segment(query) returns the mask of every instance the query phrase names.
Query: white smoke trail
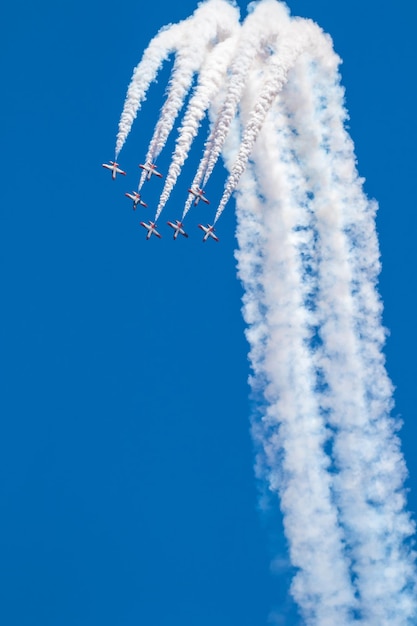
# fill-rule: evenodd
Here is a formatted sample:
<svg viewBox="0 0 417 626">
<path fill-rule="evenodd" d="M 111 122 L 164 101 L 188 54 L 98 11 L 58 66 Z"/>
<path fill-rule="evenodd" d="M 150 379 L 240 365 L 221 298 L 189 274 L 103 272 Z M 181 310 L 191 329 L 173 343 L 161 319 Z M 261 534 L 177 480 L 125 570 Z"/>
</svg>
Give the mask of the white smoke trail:
<svg viewBox="0 0 417 626">
<path fill-rule="evenodd" d="M 392 390 L 383 365 L 382 347 L 384 336 L 380 322 L 381 308 L 375 289 L 378 266 L 378 249 L 375 232 L 373 205 L 364 196 L 356 172 L 352 144 L 343 127 L 344 111 L 342 94 L 335 74 L 335 57 L 320 67 L 331 75 L 321 88 L 317 75 L 291 98 L 284 94 L 294 128 L 292 150 L 298 149 L 295 160 L 301 163 L 310 185 L 307 189 L 312 199 L 310 208 L 319 242 L 316 262 L 319 266 L 317 307 L 322 347 L 311 354 L 312 362 L 324 376 L 328 388 L 321 396 L 322 409 L 334 431 L 333 456 L 336 469 L 333 487 L 341 515 L 341 523 L 347 539 L 360 598 L 360 614 L 368 625 L 411 624 L 416 612 L 414 553 L 406 547 L 406 541 L 415 531 L 407 512 L 402 484 L 405 476 L 405 466 L 394 431 L 397 425 L 389 418 Z M 258 181 L 276 160 L 272 146 L 255 154 Z M 282 190 L 282 182 L 274 175 L 275 187 L 270 197 L 280 202 L 291 193 Z M 256 362 L 262 379 L 270 380 L 274 372 L 265 375 L 262 350 Z M 265 451 L 270 451 L 269 441 L 262 428 L 260 437 Z M 307 104 L 316 90 L 316 110 L 308 110 Z M 305 608 L 303 598 L 298 597 L 301 606 Z"/>
<path fill-rule="evenodd" d="M 192 187 L 205 187 L 217 162 L 227 137 L 228 131 L 234 119 L 246 85 L 248 72 L 254 63 L 257 56 L 264 58 L 268 55 L 271 43 L 277 36 L 277 31 L 282 27 L 282 23 L 289 25 L 289 17 L 287 8 L 274 0 L 266 0 L 256 5 L 255 10 L 248 16 L 242 26 L 238 45 L 229 71 L 230 76 L 223 105 L 217 114 L 205 146 L 205 150 L 192 183 Z M 191 207 L 194 198 L 188 197 L 183 212 L 183 219 Z"/>
<path fill-rule="evenodd" d="M 196 187 L 201 188 L 202 186 L 202 181 L 206 165 L 205 162 L 205 158 L 203 157 L 199 164 L 197 171 L 193 179 L 191 187 L 196 189 Z M 182 217 L 182 221 L 189 211 L 194 199 L 192 195 L 189 195 L 184 206 Z M 209 152 L 208 145 L 211 140 L 210 136 L 206 143 L 206 149 L 207 155 Z"/>
<path fill-rule="evenodd" d="M 405 465 L 399 450 L 399 442 L 394 433 L 396 425 L 388 416 L 392 401 L 392 388 L 384 368 L 382 350 L 384 335 L 381 325 L 381 305 L 375 289 L 379 263 L 374 221 L 374 206 L 364 197 L 356 171 L 352 143 L 344 129 L 343 93 L 338 85 L 338 76 L 316 67 L 314 77 L 316 97 L 316 124 L 310 124 L 316 134 L 315 150 L 299 154 L 313 186 L 311 207 L 315 217 L 318 242 L 319 281 L 317 306 L 322 343 L 319 362 L 327 387 L 323 404 L 334 432 L 333 455 L 336 468 L 335 490 L 359 588 L 363 615 L 367 624 L 406 624 L 416 610 L 414 556 L 404 548 L 405 540 L 415 531 L 406 510 L 402 485 L 405 475 Z"/>
<path fill-rule="evenodd" d="M 236 17 L 236 13 L 232 5 L 226 0 L 208 0 L 197 8 L 193 15 L 177 24 L 166 26 L 153 38 L 144 53 L 141 61 L 135 69 L 129 86 L 119 124 L 119 129 L 116 140 L 115 157 L 116 160 L 125 142 L 150 85 L 154 80 L 164 61 L 176 50 L 188 50 L 189 56 L 187 62 L 187 68 L 182 68 L 186 72 L 189 64 L 194 62 L 192 58 L 195 52 L 199 57 L 198 43 L 193 32 L 197 31 L 202 39 L 201 46 L 207 45 L 205 32 L 208 38 L 218 36 L 221 40 L 228 35 L 228 29 L 233 27 Z M 212 25 L 216 26 L 213 34 Z"/>
<path fill-rule="evenodd" d="M 196 66 L 200 78 L 181 127 L 167 181 L 157 209 L 158 217 L 178 176 L 210 100 L 211 131 L 192 185 L 204 187 L 222 150 L 230 174 L 215 218 L 216 222 L 232 192 L 237 189 L 238 241 L 238 271 L 245 288 L 244 307 L 253 373 L 251 385 L 262 402 L 261 417 L 253 421 L 252 433 L 258 446 L 257 474 L 280 499 L 291 563 L 297 570 L 291 589 L 308 626 L 365 624 L 369 626 L 411 626 L 417 617 L 415 554 L 407 544 L 415 528 L 407 511 L 403 486 L 406 470 L 391 412 L 392 386 L 385 371 L 383 354 L 384 334 L 381 324 L 381 305 L 376 289 L 379 261 L 374 215 L 376 206 L 365 198 L 356 169 L 353 145 L 344 128 L 346 116 L 336 56 L 330 38 L 309 20 L 291 19 L 285 6 L 274 0 L 264 0 L 253 6 L 234 43 L 232 27 L 213 41 L 209 37 Z M 121 146 L 141 100 L 167 49 L 179 52 L 161 125 L 170 131 L 190 83 L 191 70 L 187 58 L 193 48 L 176 38 L 175 45 L 163 33 L 175 34 L 175 27 L 160 34 L 162 45 L 137 74 L 130 104 L 126 107 Z M 224 64 L 210 85 L 207 78 L 217 54 Z M 165 143 L 167 132 L 158 130 L 154 135 L 159 151 Z M 226 5 L 210 0 L 201 7 Z M 191 206 L 192 198 L 188 198 L 182 217 Z M 221 15 L 215 15 L 212 24 L 221 24 Z"/>
<path fill-rule="evenodd" d="M 215 94 L 208 110 L 210 123 L 210 133 L 205 145 L 204 155 L 200 162 L 190 188 L 201 188 L 205 169 L 206 167 L 206 158 L 209 154 L 213 136 L 213 129 L 223 102 L 224 104 L 226 90 L 224 84 L 221 84 L 216 94 Z M 189 193 L 184 207 L 181 220 L 183 221 L 190 209 L 194 200 L 194 196 Z M 236 118 L 230 123 L 233 124 Z"/>
<path fill-rule="evenodd" d="M 186 159 L 193 141 L 197 135 L 201 122 L 209 107 L 226 78 L 226 73 L 236 46 L 235 36 L 231 36 L 230 38 L 218 44 L 208 56 L 199 76 L 199 81 L 196 90 L 189 103 L 187 110 L 180 128 L 178 137 L 164 187 L 160 198 L 155 217 L 156 221 L 168 200 Z M 239 22 L 236 21 L 235 28 L 236 30 Z"/>
<path fill-rule="evenodd" d="M 150 84 L 154 81 L 157 74 L 163 63 L 178 46 L 181 40 L 182 28 L 182 22 L 175 25 L 164 27 L 152 40 L 143 55 L 142 59 L 134 71 L 127 93 L 123 109 L 119 123 L 119 129 L 117 134 L 115 152 L 115 159 L 116 161 L 130 131 Z"/>
<path fill-rule="evenodd" d="M 322 399 L 322 406 L 334 431 L 333 456 L 337 473 L 335 477 L 335 494 L 350 549 L 361 598 L 361 610 L 367 624 L 408 623 L 415 610 L 414 586 L 415 582 L 414 555 L 404 548 L 404 541 L 415 531 L 404 508 L 405 500 L 401 485 L 405 474 L 404 462 L 399 451 L 399 443 L 394 433 L 395 425 L 388 417 L 392 392 L 383 364 L 382 347 L 384 336 L 380 321 L 380 305 L 375 288 L 378 265 L 378 249 L 375 232 L 373 203 L 369 203 L 364 196 L 356 172 L 352 144 L 343 127 L 345 113 L 336 62 L 312 66 L 298 82 L 297 88 L 286 91 L 285 100 L 289 117 L 297 131 L 294 135 L 293 148 L 310 183 L 309 192 L 317 237 L 316 264 L 319 263 L 317 307 L 322 345 L 320 350 L 316 349 L 317 365 L 327 387 Z M 375 528 L 379 528 L 379 538 L 375 541 Z M 360 475 L 361 489 L 357 483 Z"/>
<path fill-rule="evenodd" d="M 356 607 L 355 596 L 350 580 L 349 563 L 344 553 L 343 537 L 332 500 L 331 478 L 327 470 L 329 461 L 323 449 L 327 438 L 325 423 L 320 411 L 315 391 L 315 371 L 308 348 L 313 324 L 312 313 L 303 306 L 309 286 L 302 273 L 302 258 L 311 249 L 310 214 L 299 200 L 303 195 L 303 180 L 289 156 L 291 149 L 291 137 L 279 116 L 275 115 L 266 121 L 256 147 L 256 176 L 259 186 L 258 193 L 246 183 L 240 190 L 238 202 L 239 275 L 245 286 L 244 315 L 249 327 L 247 337 L 251 344 L 251 359 L 254 372 L 253 387 L 261 389 L 268 404 L 263 419 L 253 425 L 253 434 L 262 451 L 258 461 L 258 474 L 267 479 L 271 490 L 280 494 L 286 535 L 289 541 L 291 562 L 299 571 L 293 582 L 292 591 L 308 624 L 332 625 L 353 623 L 353 611 Z M 259 195 L 266 199 L 256 213 L 252 208 L 258 204 Z"/>
<path fill-rule="evenodd" d="M 314 43 L 320 44 L 320 32 L 314 23 L 304 20 L 292 21 L 292 28 L 288 28 L 281 38 L 277 39 L 276 45 L 277 49 L 273 51 L 267 68 L 267 78 L 247 123 L 243 135 L 239 152 L 225 185 L 225 189 L 217 210 L 214 223 L 218 220 L 237 185 L 250 157 L 254 145 L 266 116 L 275 99 L 287 81 L 288 73 L 301 53 Z"/>
<path fill-rule="evenodd" d="M 238 12 L 227 0 L 209 0 L 209 2 L 201 4 L 194 13 L 191 19 L 184 21 L 180 44 L 177 49 L 175 62 L 170 81 L 169 91 L 147 151 L 145 163 L 153 163 L 159 155 L 165 144 L 192 84 L 195 73 L 201 70 L 203 64 L 214 45 L 229 37 L 238 25 Z M 143 185 L 146 175 L 145 170 L 140 178 L 139 190 Z"/>
<path fill-rule="evenodd" d="M 203 156 L 201 168 L 204 172 L 203 188 L 205 187 L 211 175 L 220 154 L 228 133 L 231 123 L 235 116 L 247 82 L 247 75 L 257 56 L 264 55 L 266 50 L 271 44 L 284 24 L 289 24 L 288 12 L 284 5 L 278 3 L 273 0 L 267 0 L 257 5 L 245 21 L 241 30 L 240 42 L 237 48 L 234 61 L 230 69 L 230 77 L 224 104 L 217 117 Z"/>
</svg>

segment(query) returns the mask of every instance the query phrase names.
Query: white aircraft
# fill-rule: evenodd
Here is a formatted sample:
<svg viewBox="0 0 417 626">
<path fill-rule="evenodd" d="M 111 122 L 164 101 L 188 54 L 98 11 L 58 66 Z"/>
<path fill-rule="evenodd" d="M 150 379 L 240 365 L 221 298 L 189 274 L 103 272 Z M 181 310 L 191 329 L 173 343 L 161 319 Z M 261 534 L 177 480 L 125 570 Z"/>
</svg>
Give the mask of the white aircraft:
<svg viewBox="0 0 417 626">
<path fill-rule="evenodd" d="M 148 224 L 144 222 L 140 222 L 141 226 L 142 226 L 148 230 L 148 232 L 145 239 L 149 240 L 152 235 L 153 234 L 160 238 L 162 237 L 158 231 L 156 229 L 156 223 L 150 221 L 149 224 Z"/>
<path fill-rule="evenodd" d="M 194 207 L 195 205 L 196 207 L 200 200 L 201 200 L 207 204 L 209 204 L 210 203 L 208 199 L 204 197 L 205 192 L 204 191 L 204 190 L 197 187 L 193 188 L 188 189 L 189 193 L 190 193 L 195 197 L 194 202 Z"/>
<path fill-rule="evenodd" d="M 135 191 L 131 192 L 133 193 L 125 193 L 125 196 L 129 198 L 133 201 L 133 210 L 136 210 L 137 206 L 140 205 L 146 208 L 148 205 L 144 202 L 141 199 L 141 197 L 139 193 Z"/>
<path fill-rule="evenodd" d="M 218 237 L 214 234 L 214 226 L 207 224 L 207 227 L 204 226 L 198 223 L 198 227 L 203 230 L 205 234 L 203 238 L 203 242 L 208 241 L 206 240 L 210 237 L 214 239 L 214 240 L 218 242 L 219 241 Z"/>
<path fill-rule="evenodd" d="M 147 172 L 146 179 L 146 180 L 150 180 L 151 176 L 154 175 L 162 179 L 163 175 L 157 171 L 156 166 L 156 165 L 151 163 L 147 163 L 145 164 L 139 164 L 139 167 Z"/>
<path fill-rule="evenodd" d="M 118 167 L 118 163 L 117 162 L 109 161 L 109 164 L 102 164 L 102 168 L 103 167 L 112 171 L 112 179 L 115 180 L 117 173 L 124 175 L 126 175 L 126 172 L 125 172 Z"/>
<path fill-rule="evenodd" d="M 175 220 L 175 224 L 169 221 L 167 223 L 170 227 L 174 229 L 174 234 L 172 238 L 177 239 L 178 235 L 180 234 L 187 238 L 188 238 L 188 234 L 186 233 L 182 227 L 183 225 L 181 221 L 177 220 Z"/>
</svg>

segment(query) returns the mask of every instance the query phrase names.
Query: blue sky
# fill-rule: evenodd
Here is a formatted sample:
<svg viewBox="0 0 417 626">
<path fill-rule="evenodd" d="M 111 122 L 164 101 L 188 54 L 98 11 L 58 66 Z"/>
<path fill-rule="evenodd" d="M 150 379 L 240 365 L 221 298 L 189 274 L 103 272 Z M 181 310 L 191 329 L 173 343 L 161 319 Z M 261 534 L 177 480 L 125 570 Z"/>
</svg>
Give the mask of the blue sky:
<svg viewBox="0 0 417 626">
<path fill-rule="evenodd" d="M 202 246 L 197 224 L 206 208 L 200 206 L 190 216 L 190 239 L 174 243 L 166 229 L 163 240 L 147 242 L 124 192 L 136 188 L 139 162 L 143 159 L 162 100 L 166 71 L 153 87 L 119 159 L 128 176 L 113 183 L 100 164 L 113 157 L 117 124 L 131 74 L 149 40 L 162 25 L 188 17 L 197 5 L 193 2 L 170 3 L 161 0 L 145 5 L 127 0 L 119 8 L 107 1 L 7 4 L 0 24 L 4 89 L 1 101 L 2 139 L 0 203 L 2 215 L 0 251 L 3 303 L 1 310 L 2 413 L 0 442 L 1 526 L 0 619 L 6 626 L 65 626 L 149 624 L 244 626 L 266 624 L 271 611 L 285 611 L 289 626 L 298 622 L 287 593 L 288 576 L 269 571 L 272 557 L 286 557 L 278 509 L 267 518 L 258 513 L 249 425 L 248 350 L 240 311 L 242 290 L 236 278 L 233 202 L 229 204 L 218 227 L 221 243 Z M 415 277 L 415 143 L 414 28 L 417 9 L 374 0 L 345 3 L 294 0 L 288 3 L 293 13 L 313 18 L 333 37 L 336 50 L 344 60 L 341 69 L 361 176 L 366 178 L 365 190 L 381 204 L 377 220 L 383 264 L 380 287 L 385 306 L 384 323 L 391 331 L 386 348 L 388 372 L 397 388 L 395 413 L 403 417 L 402 441 L 409 470 L 409 508 L 417 510 L 414 405 L 416 336 L 414 293 Z M 200 151 L 197 145 L 163 216 L 177 218 Z M 210 187 L 211 195 L 222 190 L 225 170 L 219 165 Z M 160 184 L 154 179 L 146 189 L 146 201 L 153 207 Z M 167 169 L 172 143 L 157 161 L 162 170 Z"/>
</svg>

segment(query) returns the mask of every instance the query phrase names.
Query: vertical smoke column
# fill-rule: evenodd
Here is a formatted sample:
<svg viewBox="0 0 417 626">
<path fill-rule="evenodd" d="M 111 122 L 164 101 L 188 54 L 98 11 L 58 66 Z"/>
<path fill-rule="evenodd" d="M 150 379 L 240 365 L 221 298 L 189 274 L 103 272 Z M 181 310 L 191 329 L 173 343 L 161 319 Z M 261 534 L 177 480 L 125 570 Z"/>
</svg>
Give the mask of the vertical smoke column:
<svg viewBox="0 0 417 626">
<path fill-rule="evenodd" d="M 289 158 L 291 153 L 291 134 L 276 109 L 267 119 L 257 141 L 254 156 L 258 189 L 245 184 L 238 197 L 239 275 L 245 286 L 244 316 L 250 326 L 247 335 L 251 345 L 251 360 L 254 373 L 251 386 L 264 398 L 263 418 L 254 422 L 253 434 L 259 449 L 257 468 L 258 476 L 267 481 L 270 490 L 280 496 L 285 532 L 288 539 L 291 562 L 298 570 L 292 585 L 292 592 L 303 613 L 306 623 L 327 626 L 353 623 L 353 611 L 356 606 L 355 595 L 350 580 L 349 562 L 346 557 L 342 532 L 332 498 L 331 477 L 327 470 L 330 462 L 324 451 L 327 434 L 315 391 L 316 381 L 314 365 L 309 348 L 314 320 L 312 314 L 304 304 L 310 286 L 304 279 L 303 257 L 312 247 L 310 222 L 311 216 L 299 200 L 303 194 L 303 178 Z M 265 202 L 260 203 L 257 197 L 262 196 Z"/>
<path fill-rule="evenodd" d="M 351 556 L 361 602 L 361 612 L 367 624 L 407 624 L 416 610 L 414 556 L 406 547 L 406 540 L 415 530 L 405 509 L 405 498 L 402 486 L 406 473 L 398 439 L 395 434 L 396 424 L 389 414 L 392 403 L 392 386 L 385 371 L 383 352 L 384 333 L 381 323 L 381 304 L 375 287 L 379 268 L 379 254 L 374 222 L 375 204 L 365 198 L 356 170 L 352 142 L 344 128 L 346 113 L 343 106 L 343 92 L 339 85 L 339 77 L 335 69 L 316 64 L 310 68 L 308 88 L 313 95 L 313 109 L 308 118 L 315 140 L 299 154 L 310 181 L 310 205 L 315 217 L 317 240 L 318 286 L 316 303 L 321 344 L 316 353 L 318 367 L 323 375 L 322 404 L 333 432 L 334 490 Z"/>
</svg>

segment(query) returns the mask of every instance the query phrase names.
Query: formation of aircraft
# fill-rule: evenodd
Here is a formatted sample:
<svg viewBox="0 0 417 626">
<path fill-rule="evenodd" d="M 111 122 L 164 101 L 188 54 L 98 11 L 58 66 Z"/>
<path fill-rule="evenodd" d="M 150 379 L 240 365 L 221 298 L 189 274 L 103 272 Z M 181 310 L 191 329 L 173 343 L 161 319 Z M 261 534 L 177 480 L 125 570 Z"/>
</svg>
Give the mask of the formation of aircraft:
<svg viewBox="0 0 417 626">
<path fill-rule="evenodd" d="M 198 206 L 197 205 L 201 199 L 204 203 L 208 204 L 210 203 L 208 199 L 204 197 L 205 192 L 204 191 L 204 190 L 198 187 L 193 188 L 193 187 L 189 189 L 188 188 L 188 192 L 194 196 L 194 203 L 193 201 L 194 206 Z"/>
<path fill-rule="evenodd" d="M 187 238 L 188 238 L 188 234 L 184 231 L 182 222 L 178 220 L 175 220 L 175 223 L 168 221 L 167 223 L 170 227 L 174 229 L 174 233 L 173 236 L 174 240 L 177 239 L 178 235 L 180 234 Z"/>
<path fill-rule="evenodd" d="M 112 179 L 115 180 L 117 173 L 124 175 L 126 175 L 126 172 L 120 169 L 117 162 L 109 161 L 109 164 L 102 164 L 102 168 L 103 167 L 112 171 Z"/>
<path fill-rule="evenodd" d="M 140 225 L 147 230 L 146 239 L 149 240 L 153 234 L 160 239 L 163 236 L 158 232 L 156 222 L 148 221 L 150 222 L 140 222 Z M 138 166 L 146 172 L 146 180 L 149 180 L 154 175 L 162 179 L 163 175 L 156 170 L 156 165 L 151 163 L 145 163 Z M 180 234 L 188 239 L 188 235 L 183 228 L 183 224 L 179 219 L 174 222 L 168 221 L 167 224 L 174 230 L 173 237 L 175 241 Z M 193 204 L 196 206 L 200 200 L 209 205 L 209 200 L 204 197 L 205 191 L 198 187 L 192 187 L 187 191 L 195 197 Z M 215 234 L 214 226 L 209 224 L 206 225 L 198 224 L 199 228 L 204 231 L 203 242 L 207 241 L 207 239 L 211 238 L 218 242 L 219 238 Z M 112 179 L 114 180 L 118 174 L 127 175 L 119 166 L 117 162 L 110 161 L 101 165 L 112 172 Z M 149 206 L 142 200 L 139 192 L 133 191 L 132 193 L 126 192 L 125 196 L 132 200 L 134 211 L 139 204 L 144 207 Z"/>
<path fill-rule="evenodd" d="M 214 226 L 207 224 L 207 227 L 204 226 L 198 223 L 198 227 L 203 230 L 205 234 L 204 233 L 203 242 L 205 242 L 210 237 L 214 239 L 214 240 L 218 242 L 219 241 L 218 237 L 214 234 L 215 228 L 214 230 Z"/>
<path fill-rule="evenodd" d="M 163 238 L 162 237 L 156 228 L 156 223 L 149 221 L 149 223 L 141 222 L 140 221 L 140 225 L 147 229 L 148 233 L 147 231 L 146 239 L 149 240 L 152 235 L 153 234 L 159 238 Z"/>
<path fill-rule="evenodd" d="M 145 202 L 141 200 L 141 196 L 138 192 L 134 191 L 131 193 L 125 193 L 125 196 L 129 198 L 133 201 L 133 210 L 136 210 L 137 206 L 140 205 L 146 208 L 148 206 Z"/>
<path fill-rule="evenodd" d="M 147 172 L 146 176 L 146 180 L 150 180 L 153 174 L 154 175 L 160 178 L 164 177 L 163 176 L 160 172 L 157 171 L 156 166 L 155 164 L 150 163 L 146 163 L 144 164 L 139 164 L 140 168 Z"/>
</svg>

